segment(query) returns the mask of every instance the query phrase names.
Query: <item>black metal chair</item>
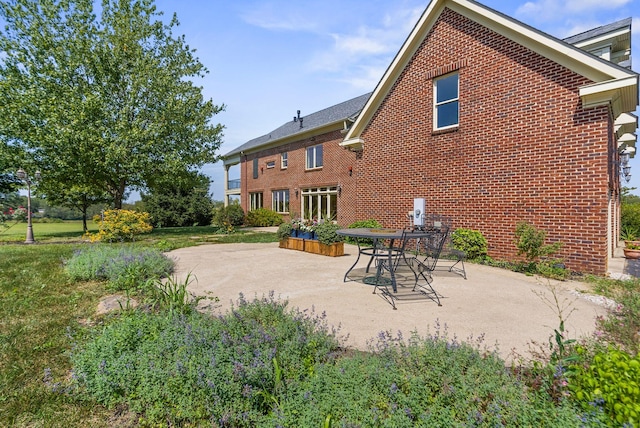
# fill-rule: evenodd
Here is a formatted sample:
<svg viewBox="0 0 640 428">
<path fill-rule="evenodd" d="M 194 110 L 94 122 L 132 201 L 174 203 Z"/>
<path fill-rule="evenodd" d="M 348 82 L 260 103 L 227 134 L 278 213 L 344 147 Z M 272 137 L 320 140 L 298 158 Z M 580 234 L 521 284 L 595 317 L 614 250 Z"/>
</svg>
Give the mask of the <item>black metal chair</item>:
<svg viewBox="0 0 640 428">
<path fill-rule="evenodd" d="M 467 277 L 464 263 L 467 256 L 466 252 L 454 248 L 452 240 L 452 221 L 451 217 L 445 216 L 438 214 L 427 214 L 424 217 L 424 228 L 446 226 L 450 231 L 444 243 L 439 259 L 440 263 L 435 269 L 439 270 L 444 269 L 462 276 L 466 281 Z M 451 262 L 454 264 L 449 264 Z"/>
</svg>

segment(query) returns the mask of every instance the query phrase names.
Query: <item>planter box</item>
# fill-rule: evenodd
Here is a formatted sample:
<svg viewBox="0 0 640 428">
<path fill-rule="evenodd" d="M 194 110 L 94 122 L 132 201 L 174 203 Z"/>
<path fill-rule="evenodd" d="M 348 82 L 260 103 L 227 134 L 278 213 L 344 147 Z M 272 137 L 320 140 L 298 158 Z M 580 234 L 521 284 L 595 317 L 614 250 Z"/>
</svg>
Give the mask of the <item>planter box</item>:
<svg viewBox="0 0 640 428">
<path fill-rule="evenodd" d="M 640 257 L 640 250 L 639 250 L 624 248 L 623 250 L 624 254 L 627 259 L 639 259 Z"/>
<path fill-rule="evenodd" d="M 295 250 L 304 251 L 305 247 L 305 240 L 301 238 L 291 238 L 291 237 L 287 239 L 287 244 L 286 248 Z"/>
<path fill-rule="evenodd" d="M 317 254 L 335 257 L 344 255 L 344 243 L 340 242 L 329 245 L 323 244 L 316 240 L 307 240 L 299 238 L 293 238 L 291 237 L 286 240 L 280 240 L 280 248 L 292 249 Z"/>
</svg>

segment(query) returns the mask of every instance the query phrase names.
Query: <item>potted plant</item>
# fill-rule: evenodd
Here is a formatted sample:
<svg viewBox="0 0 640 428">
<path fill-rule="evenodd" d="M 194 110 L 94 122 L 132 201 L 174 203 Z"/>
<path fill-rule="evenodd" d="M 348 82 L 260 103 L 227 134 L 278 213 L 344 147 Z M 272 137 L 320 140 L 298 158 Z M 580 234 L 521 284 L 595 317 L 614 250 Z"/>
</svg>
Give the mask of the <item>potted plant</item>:
<svg viewBox="0 0 640 428">
<path fill-rule="evenodd" d="M 279 227 L 277 232 L 277 236 L 279 240 L 279 247 L 287 249 L 304 250 L 304 239 L 298 238 L 293 237 L 293 228 L 292 223 L 282 223 Z"/>
<path fill-rule="evenodd" d="M 633 244 L 640 245 L 640 240 L 638 240 L 638 230 L 630 226 L 626 226 L 622 228 L 620 234 L 620 238 L 624 241 L 626 246 Z"/>
<path fill-rule="evenodd" d="M 315 233 L 317 238 L 319 249 L 319 254 L 322 254 L 332 256 L 339 256 L 344 255 L 344 246 L 343 237 L 337 234 L 336 231 L 340 229 L 340 226 L 329 221 L 325 221 L 325 222 L 318 224 L 315 229 Z"/>
<path fill-rule="evenodd" d="M 640 257 L 640 243 L 636 243 L 631 242 L 627 243 L 626 244 L 626 245 L 624 249 L 623 249 L 625 257 L 629 259 L 639 259 Z"/>
</svg>

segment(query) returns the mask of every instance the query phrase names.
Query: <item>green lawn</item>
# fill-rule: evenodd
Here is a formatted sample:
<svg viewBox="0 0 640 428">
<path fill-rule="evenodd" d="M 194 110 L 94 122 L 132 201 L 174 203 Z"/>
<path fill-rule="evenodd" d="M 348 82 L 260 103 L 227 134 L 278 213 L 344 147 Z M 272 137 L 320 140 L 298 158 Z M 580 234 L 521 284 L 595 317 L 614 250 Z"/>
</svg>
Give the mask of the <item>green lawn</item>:
<svg viewBox="0 0 640 428">
<path fill-rule="evenodd" d="M 70 376 L 69 354 L 72 343 L 68 335 L 82 331 L 87 324 L 101 323 L 102 319 L 95 317 L 95 310 L 101 297 L 110 294 L 102 281 L 74 282 L 65 274 L 63 262 L 72 256 L 75 250 L 86 244 L 80 240 L 83 234 L 80 220 L 60 223 L 34 223 L 33 228 L 37 245 L 21 245 L 25 238 L 26 224 L 18 224 L 0 233 L 0 357 L 0 426 L 58 427 L 113 426 L 114 411 L 98 406 L 93 402 L 67 394 L 56 386 Z M 241 231 L 228 235 L 217 235 L 212 227 L 158 228 L 150 234 L 141 236 L 137 244 L 171 249 L 210 242 L 277 242 L 275 233 Z"/>
<path fill-rule="evenodd" d="M 68 240 L 81 239 L 83 234 L 82 221 L 64 221 L 62 222 L 54 222 L 46 223 L 34 222 L 32 226 L 34 237 L 36 241 L 57 239 L 58 240 Z M 27 227 L 27 223 L 16 223 L 10 222 L 7 230 L 0 229 L 0 242 L 20 242 L 25 240 Z M 93 232 L 97 231 L 97 225 L 92 222 L 87 223 L 89 230 Z"/>
</svg>

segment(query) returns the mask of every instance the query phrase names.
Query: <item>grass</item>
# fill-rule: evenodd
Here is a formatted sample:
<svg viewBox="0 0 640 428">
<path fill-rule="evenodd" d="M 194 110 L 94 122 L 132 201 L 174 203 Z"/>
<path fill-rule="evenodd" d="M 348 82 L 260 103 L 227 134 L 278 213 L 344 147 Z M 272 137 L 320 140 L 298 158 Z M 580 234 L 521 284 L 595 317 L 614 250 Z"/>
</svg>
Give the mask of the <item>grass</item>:
<svg viewBox="0 0 640 428">
<path fill-rule="evenodd" d="M 60 241 L 72 239 L 81 239 L 83 234 L 82 221 L 63 221 L 57 222 L 44 223 L 34 222 L 32 226 L 34 235 L 36 241 L 50 241 L 54 239 Z M 27 227 L 27 223 L 17 223 L 9 222 L 6 230 L 0 229 L 0 242 L 21 242 L 25 240 Z M 97 225 L 91 222 L 87 223 L 89 230 L 93 232 L 97 231 Z"/>
<path fill-rule="evenodd" d="M 92 317 L 99 298 L 104 292 L 102 284 L 96 282 L 74 283 L 69 281 L 63 271 L 61 260 L 71 255 L 74 247 L 69 245 L 23 246 L 5 246 L 0 246 L 0 302 L 0 392 L 0 426 L 80 426 L 90 423 L 100 427 L 102 421 L 108 421 L 109 412 L 82 403 L 70 401 L 66 396 L 52 392 L 42 380 L 46 369 L 50 369 L 54 377 L 63 378 L 68 375 L 70 368 L 68 357 L 70 342 L 67 336 L 67 329 L 78 330 L 82 321 Z"/>
<path fill-rule="evenodd" d="M 26 224 L 19 224 L 0 233 L 0 269 L 0 410 L 0 426 L 92 427 L 113 426 L 114 413 L 90 401 L 83 401 L 54 391 L 45 379 L 65 380 L 70 376 L 69 354 L 71 343 L 68 334 L 83 330 L 86 325 L 103 321 L 94 319 L 97 305 L 101 297 L 108 294 L 105 281 L 74 282 L 65 274 L 62 261 L 71 257 L 74 251 L 83 245 L 78 243 L 82 235 L 82 222 L 34 223 L 34 233 L 38 243 L 34 245 L 22 245 Z M 243 231 L 229 235 L 214 235 L 214 228 L 208 227 L 161 228 L 144 237 L 135 245 L 176 248 L 210 242 L 277 242 L 275 233 Z"/>
<path fill-rule="evenodd" d="M 208 226 L 195 226 L 193 227 L 158 228 L 149 234 L 140 236 L 139 241 L 145 245 L 155 244 L 159 242 L 167 246 L 166 250 L 205 243 L 270 242 L 277 242 L 276 233 L 241 229 L 231 234 L 218 234 L 218 227 Z M 35 239 L 38 243 L 81 242 L 83 235 L 82 221 L 65 221 L 63 222 L 41 223 L 33 223 L 33 231 Z M 0 230 L 0 243 L 20 243 L 25 240 L 27 223 L 9 223 L 10 227 L 5 230 Z M 89 232 L 97 232 L 97 225 L 92 222 L 88 222 Z"/>
</svg>

